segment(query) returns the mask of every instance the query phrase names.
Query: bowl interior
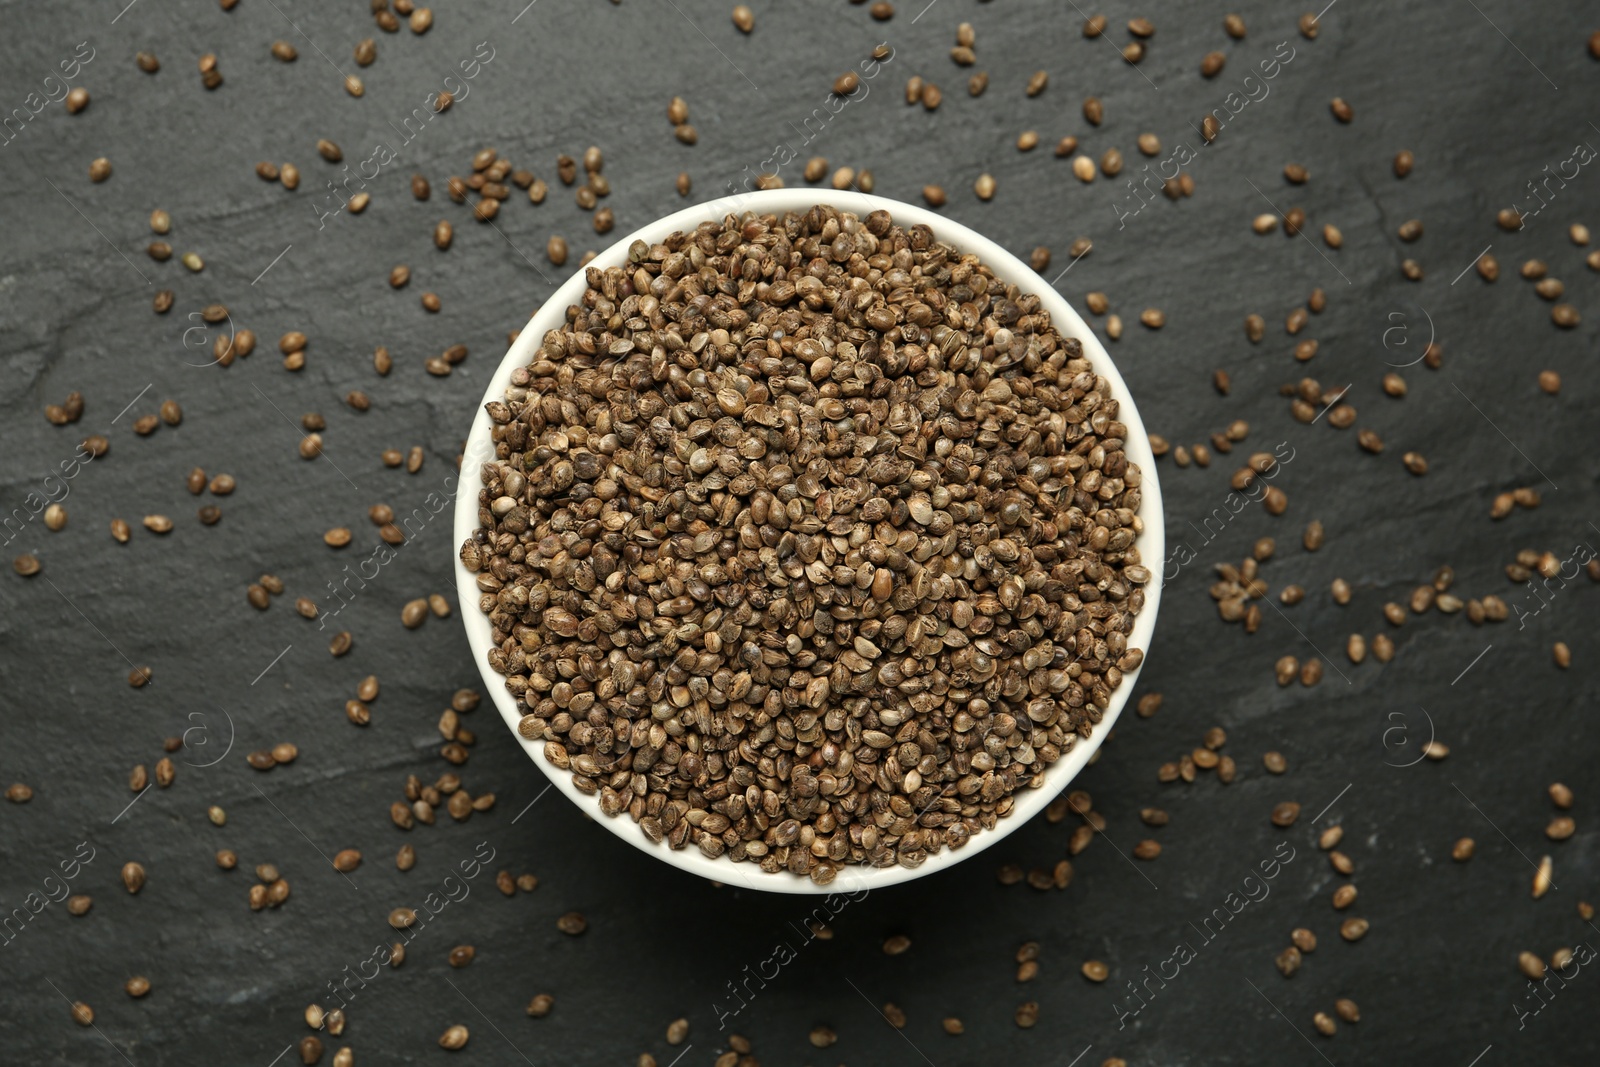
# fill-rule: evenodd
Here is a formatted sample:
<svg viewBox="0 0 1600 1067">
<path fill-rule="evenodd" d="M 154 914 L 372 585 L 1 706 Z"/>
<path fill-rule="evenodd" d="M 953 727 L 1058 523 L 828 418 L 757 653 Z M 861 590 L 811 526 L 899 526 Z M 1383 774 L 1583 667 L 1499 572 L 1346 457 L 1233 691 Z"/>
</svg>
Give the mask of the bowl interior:
<svg viewBox="0 0 1600 1067">
<path fill-rule="evenodd" d="M 473 574 L 460 562 L 457 551 L 478 526 L 479 469 L 492 456 L 491 423 L 483 404 L 503 397 L 514 368 L 529 365 L 544 333 L 563 324 L 566 307 L 579 302 L 586 288 L 585 270 L 579 267 L 532 317 L 495 371 L 474 416 L 463 459 L 455 509 L 452 554 L 461 611 L 472 653 L 492 700 L 516 740 L 553 785 L 608 830 L 656 858 L 706 878 L 768 892 L 819 894 L 879 888 L 932 874 L 991 847 L 1042 810 L 1090 760 L 1112 728 L 1134 688 L 1140 670 L 1127 673 L 1089 739 L 1082 738 L 1047 771 L 1044 787 L 1018 791 L 1012 812 L 956 850 L 944 849 L 916 868 L 844 867 L 832 885 L 817 885 L 808 877 L 764 873 L 753 863 L 707 858 L 696 848 L 673 849 L 651 843 L 629 818 L 600 816 L 596 799 L 578 791 L 567 773 L 549 765 L 542 755 L 543 742 L 529 742 L 516 731 L 521 714 L 499 675 L 487 665 L 492 628 L 477 607 L 479 594 Z M 658 243 L 672 233 L 738 213 L 781 214 L 827 203 L 863 217 L 873 210 L 885 209 L 901 227 L 925 223 L 941 241 L 980 257 L 1001 281 L 1038 295 L 1060 335 L 1079 339 L 1096 372 L 1109 380 L 1120 403 L 1118 419 L 1129 428 L 1124 451 L 1143 474 L 1140 516 L 1145 527 L 1135 543 L 1154 577 L 1145 588 L 1146 601 L 1129 636 L 1129 646 L 1149 651 L 1160 602 L 1164 553 L 1164 516 L 1155 465 L 1141 418 L 1126 385 L 1094 332 L 1051 285 L 1009 252 L 970 229 L 918 206 L 856 192 L 786 188 L 735 195 L 681 210 L 620 239 L 592 262 L 600 267 L 626 262 L 628 246 L 635 240 Z"/>
</svg>

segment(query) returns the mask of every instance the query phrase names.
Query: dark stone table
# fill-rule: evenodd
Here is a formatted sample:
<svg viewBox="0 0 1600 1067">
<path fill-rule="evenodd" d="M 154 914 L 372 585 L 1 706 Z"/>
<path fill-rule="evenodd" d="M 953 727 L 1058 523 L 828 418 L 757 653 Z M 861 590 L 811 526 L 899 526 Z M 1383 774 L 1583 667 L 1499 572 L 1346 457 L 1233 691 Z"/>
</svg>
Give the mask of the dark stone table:
<svg viewBox="0 0 1600 1067">
<path fill-rule="evenodd" d="M 32 786 L 31 802 L 0 805 L 0 1061 L 72 1064 L 296 1063 L 305 1006 L 349 981 L 348 1043 L 358 1063 L 442 1062 L 446 1026 L 472 1030 L 462 1062 L 711 1064 L 738 1032 L 765 1064 L 1101 1064 L 1594 1063 L 1600 975 L 1574 964 L 1533 1000 L 1516 958 L 1600 942 L 1578 903 L 1596 897 L 1596 597 L 1590 579 L 1517 586 L 1503 572 L 1523 548 L 1578 562 L 1600 542 L 1594 441 L 1596 281 L 1567 227 L 1600 223 L 1592 5 L 1493 1 L 1329 5 L 1310 41 L 1282 5 L 1240 0 L 1250 36 L 1229 40 L 1218 4 L 1116 8 L 1104 39 L 1084 39 L 1076 4 L 912 0 L 882 24 L 848 3 L 760 3 L 749 37 L 734 29 L 726 2 L 442 4 L 428 34 L 378 32 L 361 2 L 10 3 L 0 39 L 1 362 L 6 556 L 37 553 L 42 574 L 0 579 L 0 783 Z M 481 684 L 456 618 L 401 628 L 404 602 L 451 588 L 449 513 L 423 525 L 364 587 L 341 569 L 370 555 L 372 504 L 409 514 L 448 490 L 469 417 L 507 340 L 562 277 L 542 248 L 558 232 L 580 251 L 604 247 L 553 162 L 601 146 L 619 235 L 677 207 L 680 169 L 703 200 L 795 153 L 779 175 L 793 187 L 810 155 L 873 172 L 877 193 L 910 200 L 930 181 L 948 189 L 948 213 L 1021 253 L 1052 247 L 1048 278 L 1074 302 L 1102 290 L 1127 329 L 1111 348 L 1153 432 L 1190 447 L 1240 418 L 1251 426 L 1239 453 L 1285 447 L 1286 514 L 1226 507 L 1236 456 L 1160 471 L 1176 561 L 1140 690 L 1165 694 L 1153 719 L 1128 717 L 1078 784 L 1108 821 L 1064 892 L 997 883 L 1001 863 L 1047 868 L 1066 855 L 1075 822 L 1037 821 L 953 872 L 848 902 L 813 941 L 807 900 L 709 886 L 625 846 L 546 786 L 487 706 L 465 718 L 479 738 L 459 775 L 494 810 L 400 833 L 386 813 L 412 773 L 429 782 L 446 770 L 434 722 L 456 688 Z M 551 183 L 538 208 L 516 189 L 492 229 L 444 194 L 485 145 Z M 1259 633 L 1220 622 L 1207 593 L 1215 563 L 1239 562 L 1261 536 L 1277 538 Z M 1449 565 L 1462 600 L 1495 593 L 1513 608 L 1499 625 L 1431 611 L 1393 630 L 1380 612 Z M 1160 785 L 1156 767 L 1194 749 L 1211 726 L 1223 727 L 1239 778 Z M 1310 373 L 1360 412 L 1353 428 L 1296 422 L 1278 388 Z M 455 895 L 414 937 L 401 970 L 373 965 L 390 910 Z M 202 308 L 218 301 L 260 340 L 253 356 L 216 367 Z M 1093 156 L 1120 148 L 1124 174 L 1081 184 L 1050 146 L 1069 133 Z M 827 108 L 828 86 L 886 39 L 895 54 L 847 107 Z M 1518 267 L 1541 258 L 1583 320 L 1563 331 Z M 275 863 L 293 891 L 282 907 L 251 912 L 246 892 L 260 863 Z M 182 735 L 173 784 L 134 796 L 127 778 Z M 1316 688 L 1275 685 L 1273 662 L 1324 652 L 1328 670 Z M 1132 187 L 1180 155 L 1194 195 L 1176 202 Z M 1555 780 L 1575 789 L 1576 836 L 1547 842 Z M 366 211 L 342 210 L 327 185 L 368 162 Z M 1347 661 L 1346 636 L 1390 632 L 1391 663 Z M 365 730 L 347 723 L 342 707 L 368 673 L 382 681 Z M 1362 1021 L 1321 1038 L 1311 1020 L 1343 996 L 1359 1002 Z M 1321 942 L 1287 981 L 1272 962 L 1302 925 Z M 1304 238 L 1250 232 L 1257 214 L 1305 210 Z M 231 496 L 189 496 L 184 478 L 193 467 L 238 479 Z M 1137 67 L 1117 55 L 1141 12 L 1158 27 Z M 678 143 L 664 112 L 674 93 L 688 101 L 699 144 Z M 962 70 L 947 56 L 963 19 L 977 26 L 977 66 Z M 147 215 L 170 211 L 172 260 L 150 259 Z M 1536 489 L 1543 506 L 1490 520 L 1496 493 Z M 1316 840 L 1336 823 L 1356 873 L 1337 875 Z M 301 415 L 324 415 L 324 459 L 300 458 Z M 902 102 L 912 74 L 944 89 L 937 112 Z M 183 419 L 142 438 L 131 427 L 171 397 Z M 263 774 L 243 757 L 287 741 L 299 759 Z M 1318 287 L 1328 304 L 1296 338 L 1283 323 Z M 254 176 L 261 159 L 301 168 L 296 192 Z M 285 372 L 275 339 L 304 331 L 305 369 Z M 244 593 L 265 571 L 287 586 L 264 613 Z M 78 390 L 82 420 L 56 428 L 40 412 Z M 1039 941 L 1039 977 L 1018 985 L 1013 954 Z M 325 629 L 294 614 L 301 595 L 340 612 Z M 537 890 L 503 898 L 498 871 L 537 874 Z M 423 362 L 458 343 L 471 353 L 445 378 Z M 1554 857 L 1554 884 L 1539 901 L 1529 891 L 1540 857 Z M 381 452 L 419 447 L 418 472 L 384 467 Z M 90 433 L 110 438 L 109 454 L 82 463 L 77 446 Z M 416 111 L 443 87 L 459 99 L 441 116 Z M 1267 818 L 1286 799 L 1304 812 L 1286 832 Z M 93 101 L 69 116 L 61 71 Z M 225 80 L 207 92 L 196 62 L 209 52 Z M 341 144 L 348 172 L 317 156 L 319 137 Z M 341 555 L 320 542 L 337 525 L 359 539 Z M 58 533 L 37 513 L 49 497 L 70 514 Z M 1493 285 L 1471 268 L 1486 247 L 1502 268 Z M 149 872 L 137 896 L 118 877 L 131 859 Z M 1328 899 L 1348 879 L 1361 895 L 1343 915 Z M 1328 531 L 1315 555 L 1298 544 L 1312 518 Z M 366 859 L 346 876 L 327 859 L 347 847 Z M 1372 925 L 1357 945 L 1337 933 L 1351 915 Z M 573 909 L 590 923 L 578 939 L 555 927 Z M 352 49 L 375 36 L 378 62 L 357 68 Z M 877 1012 L 889 1000 L 910 1019 L 897 1034 Z M 1128 857 L 1145 836 L 1165 849 L 1148 864 Z M 470 942 L 477 961 L 452 971 L 447 951 Z M 547 1019 L 523 1014 L 536 993 L 556 997 Z M 457 226 L 447 253 L 430 240 L 440 218 Z M 1309 591 L 1299 606 L 1274 610 L 1287 583 Z M 686 1046 L 665 1044 L 668 1022 L 690 1020 Z M 1404 400 L 1379 388 L 1392 369 L 1410 383 Z M 1356 447 L 1358 427 L 1384 438 L 1377 457 Z M 1165 830 L 1140 825 L 1146 805 L 1171 813 Z M 1110 965 L 1103 986 L 1078 973 L 1090 958 Z M 1223 124 L 1210 146 L 1197 130 L 1209 108 Z M 1241 324 L 1254 311 L 1269 325 L 1255 346 Z M 135 973 L 154 985 L 141 1001 L 120 988 Z M 1198 66 L 1215 49 L 1228 67 L 1207 81 Z M 326 651 L 334 629 L 355 637 L 343 658 Z M 1012 1021 L 1027 1000 L 1041 1005 L 1033 1030 Z M 1098 129 L 1080 115 L 1088 95 L 1105 104 Z M 1461 836 L 1478 841 L 1471 863 L 1450 861 Z M 992 202 L 971 193 L 982 172 L 999 182 Z M 433 180 L 429 202 L 412 200 L 413 172 Z M 68 914 L 67 892 L 93 896 L 86 916 Z M 1522 209 L 1520 231 L 1497 228 L 1497 211 Z M 1402 147 L 1417 159 L 1404 181 L 1390 167 Z M 1412 217 L 1427 233 L 1409 246 L 1395 232 Z M 839 1034 L 826 1050 L 806 1043 L 818 1024 Z M 92 1030 L 71 1021 L 77 999 L 96 1011 Z M 394 869 L 402 842 L 417 846 L 415 869 Z M 1562 374 L 1558 397 L 1539 391 L 1542 369 Z M 992 77 L 981 98 L 963 91 L 974 70 Z M 1288 759 L 1281 778 L 1261 769 L 1269 749 Z M 1148 130 L 1164 147 L 1150 160 L 1134 144 Z M 1337 576 L 1355 591 L 1341 608 L 1327 590 Z M 1166 313 L 1159 332 L 1137 324 L 1147 306 Z M 880 951 L 892 933 L 912 938 L 903 956 Z M 1291 353 L 1306 337 L 1321 345 L 1303 367 Z M 160 537 L 139 522 L 155 513 L 176 525 Z M 134 526 L 127 545 L 107 535 L 114 517 Z M 1041 68 L 1050 86 L 1030 100 L 1023 86 Z M 395 360 L 386 378 L 371 363 L 380 343 Z M 1571 669 L 1552 665 L 1553 642 L 1571 646 Z M 1416 762 L 1430 736 L 1449 758 Z M 1435 336 L 1443 366 L 1417 362 Z M 1247 880 L 1277 854 L 1271 882 Z"/>
</svg>

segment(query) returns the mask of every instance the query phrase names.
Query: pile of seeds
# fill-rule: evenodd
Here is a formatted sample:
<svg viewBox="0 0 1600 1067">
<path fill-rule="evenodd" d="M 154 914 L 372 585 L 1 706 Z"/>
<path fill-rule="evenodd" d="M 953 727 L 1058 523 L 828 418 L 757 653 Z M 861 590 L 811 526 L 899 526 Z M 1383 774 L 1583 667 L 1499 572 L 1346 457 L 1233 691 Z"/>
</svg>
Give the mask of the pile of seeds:
<svg viewBox="0 0 1600 1067">
<path fill-rule="evenodd" d="M 821 205 L 802 215 L 726 217 L 654 246 L 635 241 L 626 266 L 588 269 L 589 291 L 489 410 L 497 459 L 483 466 L 479 530 L 460 549 L 494 629 L 489 661 L 527 712 L 519 729 L 612 816 L 626 811 L 649 837 L 829 882 L 843 863 L 914 866 L 993 823 L 1100 719 L 1123 675 L 1143 659 L 1126 641 L 1151 576 L 1137 552 L 1141 471 L 1127 460 L 1117 402 L 1074 340 L 1058 335 L 1036 297 L 1002 285 L 983 263 L 878 210 L 864 219 Z"/>
</svg>

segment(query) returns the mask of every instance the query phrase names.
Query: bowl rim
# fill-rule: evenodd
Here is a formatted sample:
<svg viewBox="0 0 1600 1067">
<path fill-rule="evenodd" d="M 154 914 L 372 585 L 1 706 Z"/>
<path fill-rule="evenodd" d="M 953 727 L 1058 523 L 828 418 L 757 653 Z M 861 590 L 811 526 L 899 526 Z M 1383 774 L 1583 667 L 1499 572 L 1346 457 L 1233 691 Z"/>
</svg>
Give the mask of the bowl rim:
<svg viewBox="0 0 1600 1067">
<path fill-rule="evenodd" d="M 753 191 L 702 202 L 667 215 L 624 236 L 570 275 L 536 310 L 493 372 L 476 410 L 463 455 L 455 502 L 452 554 L 460 612 L 476 665 L 494 704 L 514 738 L 548 780 L 597 823 L 639 850 L 690 874 L 759 891 L 804 895 L 870 890 L 915 880 L 944 870 L 997 844 L 1042 811 L 1085 767 L 1101 747 L 1131 695 L 1144 664 L 1125 674 L 1099 724 L 1048 769 L 1044 786 L 1017 791 L 1013 809 L 993 827 L 972 835 L 960 849 L 942 849 L 916 868 L 845 866 L 832 884 L 818 885 L 807 877 L 782 872 L 768 874 L 752 863 L 708 858 L 697 848 L 674 849 L 649 841 L 631 819 L 598 813 L 595 799 L 573 786 L 570 773 L 549 765 L 542 755 L 542 743 L 523 738 L 516 728 L 522 716 L 499 675 L 487 665 L 491 628 L 479 605 L 475 576 L 460 562 L 459 549 L 478 527 L 479 468 L 493 456 L 486 403 L 502 398 L 514 369 L 528 365 L 546 332 L 562 323 L 568 306 L 578 303 L 587 287 L 586 267 L 626 263 L 628 247 L 637 239 L 657 244 L 675 231 L 691 231 L 702 222 L 750 212 L 780 215 L 825 204 L 865 217 L 871 210 L 886 209 L 900 226 L 928 225 L 937 239 L 979 257 L 1001 281 L 1037 295 L 1061 336 L 1078 338 L 1096 373 L 1107 378 L 1119 403 L 1118 419 L 1129 428 L 1124 451 L 1141 470 L 1143 492 L 1139 515 L 1145 526 L 1136 543 L 1153 579 L 1145 586 L 1146 602 L 1129 636 L 1129 646 L 1143 649 L 1147 663 L 1164 583 L 1165 517 L 1155 463 L 1140 413 L 1129 389 L 1096 333 L 1054 286 L 997 243 L 962 224 L 923 207 L 855 191 L 803 188 Z"/>
</svg>

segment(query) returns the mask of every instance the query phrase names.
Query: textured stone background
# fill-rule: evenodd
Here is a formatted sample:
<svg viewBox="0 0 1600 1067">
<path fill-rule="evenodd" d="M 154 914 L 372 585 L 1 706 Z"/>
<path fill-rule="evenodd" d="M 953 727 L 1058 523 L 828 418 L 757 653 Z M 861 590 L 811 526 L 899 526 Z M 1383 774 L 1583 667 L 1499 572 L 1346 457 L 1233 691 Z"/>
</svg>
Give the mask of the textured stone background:
<svg viewBox="0 0 1600 1067">
<path fill-rule="evenodd" d="M 82 919 L 53 903 L 0 948 L 0 1059 L 18 1064 L 294 1063 L 303 1007 L 386 940 L 389 909 L 419 902 L 484 841 L 497 853 L 488 870 L 352 1002 L 346 1039 L 360 1063 L 440 1061 L 435 1038 L 453 1022 L 473 1030 L 462 1061 L 497 1063 L 712 1063 L 727 984 L 802 935 L 805 901 L 710 886 L 650 860 L 551 795 L 511 824 L 545 785 L 485 705 L 465 783 L 500 797 L 493 812 L 402 834 L 386 818 L 406 775 L 442 772 L 433 722 L 455 688 L 479 682 L 456 620 L 400 628 L 401 603 L 451 586 L 449 518 L 427 527 L 337 619 L 356 641 L 344 659 L 291 607 L 358 557 L 324 548 L 321 531 L 344 524 L 371 538 L 364 509 L 381 500 L 406 513 L 444 485 L 490 368 L 559 275 L 541 256 L 548 235 L 603 248 L 554 174 L 554 156 L 602 146 L 620 234 L 682 204 L 671 182 L 685 168 L 707 199 L 797 134 L 836 76 L 886 39 L 895 58 L 801 155 L 873 169 L 878 193 L 912 200 L 926 181 L 947 186 L 950 214 L 1024 255 L 1040 242 L 1057 251 L 1050 277 L 1073 300 L 1103 289 L 1130 326 L 1113 351 L 1153 432 L 1190 444 L 1243 417 L 1254 448 L 1289 443 L 1286 516 L 1248 509 L 1211 542 L 1190 526 L 1223 504 L 1232 463 L 1161 472 L 1169 532 L 1198 553 L 1171 585 L 1142 685 L 1166 696 L 1155 719 L 1129 718 L 1080 782 L 1109 821 L 1064 893 L 997 885 L 998 864 L 1053 865 L 1074 827 L 1037 821 L 969 865 L 852 903 L 730 1022 L 767 1064 L 1043 1063 L 1218 1064 L 1593 1063 L 1600 975 L 1585 969 L 1519 1029 L 1517 953 L 1600 941 L 1576 905 L 1596 894 L 1596 589 L 1582 578 L 1524 621 L 1482 628 L 1436 613 L 1406 622 L 1390 665 L 1346 663 L 1344 637 L 1386 629 L 1379 609 L 1450 563 L 1462 595 L 1519 595 L 1501 571 L 1517 550 L 1600 545 L 1593 431 L 1596 278 L 1565 234 L 1572 221 L 1600 225 L 1600 179 L 1590 164 L 1517 234 L 1497 230 L 1493 216 L 1584 142 L 1597 146 L 1592 5 L 1336 2 L 1308 42 L 1283 4 L 1237 0 L 1251 36 L 1226 39 L 1222 3 L 1115 6 L 1107 40 L 1084 40 L 1075 4 L 912 0 L 886 25 L 844 2 L 758 3 L 755 34 L 736 32 L 726 2 L 519 0 L 440 5 L 430 34 L 377 34 L 361 1 L 244 0 L 229 14 L 209 0 L 4 4 L 0 107 L 9 113 L 85 40 L 92 105 L 77 117 L 52 103 L 0 152 L 4 239 L 0 244 L 0 505 L 12 514 L 88 433 L 107 432 L 113 448 L 67 483 L 68 527 L 8 529 L 7 555 L 38 552 L 44 574 L 0 579 L 0 781 L 32 784 L 32 803 L 0 806 L 0 908 L 17 909 L 85 841 L 96 851 L 72 885 L 96 900 Z M 1074 132 L 1096 156 L 1152 130 L 1171 149 L 1284 40 L 1295 57 L 1193 164 L 1194 198 L 1155 202 L 1118 229 L 1117 182 L 1078 183 L 1047 146 Z M 466 98 L 433 122 L 372 185 L 372 207 L 316 225 L 326 136 L 358 161 L 483 41 L 494 51 Z M 1250 636 L 1215 619 L 1207 574 L 1266 534 L 1280 544 L 1265 580 L 1305 585 L 1309 597 Z M 485 144 L 552 181 L 543 207 L 514 196 L 491 230 L 441 194 Z M 1346 431 L 1294 422 L 1276 387 L 1305 373 L 1340 387 L 1390 449 L 1369 457 Z M 1341 822 L 1370 935 L 1341 943 L 1318 830 Z M 1283 840 L 1296 858 L 1212 945 L 1191 929 Z M 1240 780 L 1159 786 L 1155 768 L 1225 727 Z M 262 339 L 252 358 L 212 368 L 189 314 L 216 300 Z M 278 911 L 247 910 L 248 873 L 213 868 L 217 847 L 280 866 L 294 893 Z M 1120 1030 L 1116 999 L 1183 939 L 1200 955 Z M 1265 199 L 1343 229 L 1344 249 L 1249 230 Z M 1542 257 L 1586 320 L 1563 333 L 1515 267 Z M 238 477 L 219 526 L 201 527 L 183 477 L 193 465 Z M 188 729 L 176 784 L 130 803 L 127 773 Z M 1329 302 L 1307 331 L 1322 347 L 1308 367 L 1293 362 L 1283 317 L 1320 285 Z M 974 101 L 947 55 L 958 21 L 973 21 L 990 90 Z M 1271 663 L 1317 645 L 1335 667 L 1317 689 L 1277 688 Z M 205 257 L 201 275 L 144 256 L 149 210 L 172 212 L 174 249 Z M 1576 838 L 1548 844 L 1546 784 L 1560 778 L 1578 791 Z M 1442 370 L 1409 367 L 1404 401 L 1380 394 L 1382 373 L 1418 357 L 1432 329 L 1446 351 Z M 340 707 L 366 673 L 383 681 L 369 729 L 350 727 Z M 327 415 L 327 461 L 301 461 L 294 422 L 308 410 Z M 1299 924 L 1323 942 L 1291 981 L 1271 961 Z M 1358 1000 L 1364 1020 L 1324 1040 L 1309 1023 L 1339 995 Z M 1523 484 L 1543 491 L 1543 507 L 1491 523 L 1492 495 Z M 139 439 L 130 424 L 169 396 L 183 403 L 184 424 Z M 362 100 L 340 88 L 357 40 L 378 37 Z M 1114 54 L 1139 13 L 1159 27 L 1137 69 Z M 701 143 L 680 146 L 663 116 L 672 93 L 687 98 Z M 903 105 L 900 87 L 918 73 L 946 90 L 937 113 Z M 296 161 L 305 175 L 297 194 L 255 178 L 257 160 Z M 266 614 L 249 607 L 243 588 L 266 570 L 290 587 Z M 310 335 L 305 371 L 281 370 L 274 341 L 291 328 Z M 39 412 L 76 388 L 88 398 L 81 423 L 56 429 Z M 288 739 L 300 760 L 262 775 L 242 755 Z M 1011 953 L 1027 938 L 1043 944 L 1040 978 L 1017 986 Z M 459 341 L 473 352 L 449 379 L 424 374 L 422 360 Z M 497 869 L 539 874 L 538 891 L 504 900 L 490 883 Z M 418 444 L 428 453 L 419 475 L 383 468 L 379 452 Z M 1554 855 L 1556 889 L 1530 900 L 1532 863 Z M 1466 269 L 1491 242 L 1504 276 L 1491 286 Z M 1269 826 L 1268 809 L 1291 798 L 1306 814 L 1290 832 Z M 135 858 L 150 872 L 140 895 L 123 892 L 116 871 Z M 321 856 L 349 846 L 368 858 L 346 879 Z M 226 84 L 205 92 L 194 63 L 215 51 Z M 1315 517 L 1329 530 L 1321 553 L 1301 552 L 1299 530 Z M 554 919 L 572 908 L 590 917 L 584 938 L 560 935 Z M 1432 728 L 1451 756 L 1407 767 Z M 1147 834 L 1166 850 L 1138 869 L 1125 853 Z M 1248 345 L 1239 324 L 1253 310 L 1269 321 L 1267 340 Z M 1172 825 L 1152 834 L 1136 818 L 1146 804 L 1167 808 Z M 479 947 L 474 965 L 451 972 L 444 955 L 463 941 Z M 1105 125 L 1087 128 L 1079 108 L 1090 93 L 1105 100 Z M 664 1045 L 667 1022 L 691 1019 L 688 1049 Z M 911 1017 L 898 1034 L 874 1010 L 889 999 Z M 178 522 L 165 539 L 137 528 L 147 512 Z M 97 1028 L 74 1026 L 66 999 L 91 1003 Z M 447 254 L 429 242 L 439 218 L 459 227 Z M 1196 73 L 1210 49 L 1230 56 L 1215 81 Z M 522 1014 L 536 992 L 556 995 L 550 1018 Z M 1103 987 L 1077 973 L 1090 957 L 1112 967 Z M 142 1002 L 120 991 L 135 972 L 155 983 Z M 840 1034 L 831 1050 L 805 1044 L 819 1022 Z M 1541 368 L 1564 375 L 1559 398 L 1537 391 Z M 1433 464 L 1420 480 L 1399 465 L 1410 448 Z M 1027 999 L 1042 1005 L 1035 1030 L 1011 1022 Z M 1469 865 L 1448 858 L 1460 835 L 1480 843 Z M 1413 149 L 1416 173 L 1395 180 L 1390 157 Z M 1413 216 L 1428 228 L 1414 247 L 1393 236 Z M 992 203 L 969 191 L 984 170 L 999 179 Z M 1342 609 L 1325 592 L 1336 575 L 1356 588 Z M 411 200 L 413 171 L 434 180 L 432 201 Z M 114 515 L 137 527 L 125 547 L 106 534 Z M 397 360 L 384 380 L 370 366 L 378 342 Z M 405 875 L 391 861 L 403 840 L 421 855 Z M 1135 324 L 1147 305 L 1167 312 L 1160 333 Z M 1062 277 L 1075 235 L 1096 248 Z M 1260 770 L 1269 748 L 1290 760 L 1281 779 Z M 151 665 L 155 684 L 129 689 L 130 664 Z M 103 154 L 116 174 L 92 186 L 85 170 Z M 267 54 L 280 37 L 301 51 L 291 66 Z M 1290 160 L 1313 172 L 1303 189 L 1281 179 Z M 352 387 L 374 398 L 365 415 L 340 403 Z M 1335 94 L 1356 108 L 1351 126 L 1328 115 Z M 1021 92 L 1034 69 L 1052 75 L 1042 97 Z M 897 959 L 878 948 L 894 932 L 914 941 Z M 1012 143 L 1028 127 L 1046 145 L 1025 156 Z M 1428 270 L 1420 285 L 1399 277 L 1407 254 Z M 389 267 L 413 268 L 410 289 L 389 290 Z M 1551 665 L 1554 640 L 1572 645 L 1572 670 Z M 149 309 L 163 286 L 179 295 L 164 318 Z M 149 77 L 132 60 L 146 47 L 164 63 Z M 1216 367 L 1232 372 L 1232 396 L 1211 392 Z M 421 311 L 420 291 L 440 293 L 442 314 Z"/>
</svg>

